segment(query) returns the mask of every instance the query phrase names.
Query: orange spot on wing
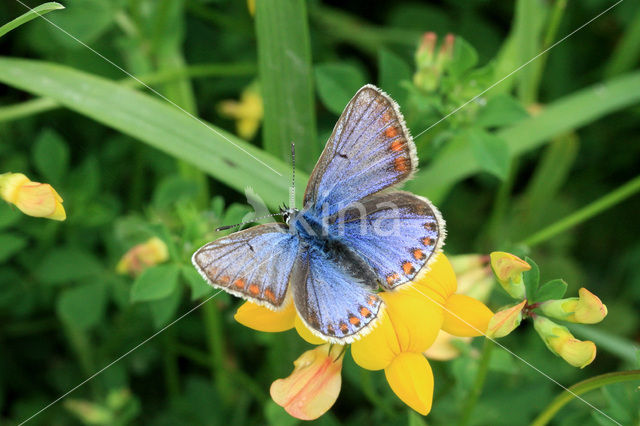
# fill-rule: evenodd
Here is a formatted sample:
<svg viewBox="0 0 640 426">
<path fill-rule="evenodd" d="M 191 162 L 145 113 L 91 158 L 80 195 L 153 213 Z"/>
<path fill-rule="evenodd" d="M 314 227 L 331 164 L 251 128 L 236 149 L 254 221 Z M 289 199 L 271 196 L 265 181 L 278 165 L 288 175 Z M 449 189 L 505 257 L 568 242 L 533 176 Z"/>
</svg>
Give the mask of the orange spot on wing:
<svg viewBox="0 0 640 426">
<path fill-rule="evenodd" d="M 390 147 L 391 151 L 398 152 L 402 151 L 404 148 L 404 141 L 401 139 L 395 139 L 390 145 Z"/>
<path fill-rule="evenodd" d="M 414 266 L 409 261 L 405 261 L 402 265 L 402 268 L 405 274 L 408 275 L 409 275 L 416 271 L 415 270 Z"/>
<path fill-rule="evenodd" d="M 424 228 L 430 231 L 434 231 L 436 227 L 434 222 L 429 222 L 424 224 Z"/>
<path fill-rule="evenodd" d="M 391 285 L 398 281 L 400 277 L 399 276 L 397 273 L 393 273 L 388 275 L 387 275 L 386 279 L 388 284 Z"/>
<path fill-rule="evenodd" d="M 352 315 L 350 316 L 349 317 L 349 322 L 353 325 L 357 327 L 360 325 L 360 320 L 356 317 Z"/>
<path fill-rule="evenodd" d="M 385 123 L 391 120 L 391 116 L 388 111 L 385 111 L 382 116 L 382 119 Z"/>
<path fill-rule="evenodd" d="M 225 275 L 219 278 L 219 282 L 222 284 L 228 284 L 230 281 L 230 277 Z"/>
<path fill-rule="evenodd" d="M 349 331 L 348 328 L 347 324 L 343 322 L 342 321 L 339 325 L 339 327 L 343 334 L 345 334 Z"/>
<path fill-rule="evenodd" d="M 245 281 L 242 279 L 238 279 L 234 281 L 234 286 L 240 289 L 243 289 L 245 286 Z"/>
<path fill-rule="evenodd" d="M 259 292 L 259 288 L 258 285 L 254 284 L 250 284 L 252 285 L 249 285 L 249 291 L 252 295 L 256 296 Z"/>
<path fill-rule="evenodd" d="M 416 260 L 421 260 L 425 258 L 425 256 L 424 252 L 420 249 L 414 249 L 412 252 L 413 255 Z"/>
<path fill-rule="evenodd" d="M 359 309 L 360 314 L 364 317 L 367 318 L 370 316 L 371 316 L 371 311 L 367 308 L 363 306 L 362 305 Z"/>
<path fill-rule="evenodd" d="M 267 288 L 264 293 L 266 298 L 273 303 L 277 302 L 276 301 L 275 295 L 273 291 L 269 288 Z"/>
<path fill-rule="evenodd" d="M 397 136 L 398 132 L 396 127 L 394 126 L 390 126 L 385 130 L 385 134 L 388 138 L 392 138 L 396 136 Z"/>
<path fill-rule="evenodd" d="M 433 239 L 429 237 L 426 237 L 422 239 L 423 244 L 426 246 L 430 246 L 434 244 L 434 243 Z"/>
<path fill-rule="evenodd" d="M 377 297 L 373 295 L 369 295 L 368 302 L 368 303 L 370 306 L 374 306 L 377 300 Z"/>
<path fill-rule="evenodd" d="M 394 169 L 399 172 L 403 172 L 407 171 L 409 167 L 408 162 L 409 164 L 409 159 L 404 157 L 399 157 L 394 160 Z"/>
</svg>

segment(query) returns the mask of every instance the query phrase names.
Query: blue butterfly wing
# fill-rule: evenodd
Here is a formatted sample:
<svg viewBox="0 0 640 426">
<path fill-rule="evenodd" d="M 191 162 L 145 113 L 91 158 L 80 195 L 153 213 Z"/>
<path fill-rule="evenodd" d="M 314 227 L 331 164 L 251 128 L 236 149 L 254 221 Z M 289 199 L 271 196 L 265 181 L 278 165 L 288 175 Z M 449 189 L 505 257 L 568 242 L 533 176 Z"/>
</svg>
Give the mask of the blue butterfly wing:
<svg viewBox="0 0 640 426">
<path fill-rule="evenodd" d="M 379 89 L 371 85 L 366 85 L 357 92 L 348 104 L 338 121 L 312 174 L 305 192 L 304 203 L 305 208 L 327 209 L 328 214 L 333 214 L 351 203 L 408 179 L 418 166 L 415 146 L 396 103 Z"/>
<path fill-rule="evenodd" d="M 209 284 L 232 294 L 276 310 L 282 307 L 286 297 L 290 276 L 298 251 L 299 239 L 290 233 L 286 225 L 279 223 L 270 223 L 256 226 L 221 238 L 202 247 L 192 255 L 192 263 Z"/>
<path fill-rule="evenodd" d="M 366 260 L 376 273 L 383 288 L 390 290 L 410 281 L 431 261 L 440 250 L 446 233 L 445 224 L 438 210 L 426 199 L 407 192 L 395 191 L 370 196 L 329 218 L 329 233 L 337 238 L 340 242 Z"/>
<path fill-rule="evenodd" d="M 326 252 L 312 246 L 300 251 L 300 261 L 296 264 L 292 278 L 294 302 L 299 315 L 310 329 L 323 338 L 335 343 L 345 344 L 353 341 L 362 335 L 362 331 L 376 319 L 382 306 L 382 301 L 372 290 L 369 283 L 361 283 L 342 264 L 327 256 Z"/>
</svg>

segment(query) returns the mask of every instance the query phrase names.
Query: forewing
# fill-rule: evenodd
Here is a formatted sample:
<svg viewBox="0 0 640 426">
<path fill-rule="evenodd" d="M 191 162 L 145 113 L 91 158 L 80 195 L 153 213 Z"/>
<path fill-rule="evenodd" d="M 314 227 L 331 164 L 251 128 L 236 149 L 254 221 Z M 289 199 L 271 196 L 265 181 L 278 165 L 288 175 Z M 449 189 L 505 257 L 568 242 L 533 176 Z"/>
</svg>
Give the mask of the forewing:
<svg viewBox="0 0 640 426">
<path fill-rule="evenodd" d="M 298 251 L 298 238 L 288 232 L 285 225 L 278 223 L 271 223 L 253 227 L 227 236 L 207 244 L 193 254 L 192 263 L 209 284 L 235 295 L 276 310 L 283 306 L 293 265 Z"/>
<path fill-rule="evenodd" d="M 427 266 L 440 250 L 445 238 L 445 224 L 438 210 L 426 199 L 407 192 L 395 191 L 370 196 L 329 218 L 329 232 L 336 237 L 346 246 L 358 254 L 367 261 L 377 274 L 383 287 L 389 290 L 397 287 L 413 279 L 423 267 Z"/>
<path fill-rule="evenodd" d="M 342 344 L 349 343 L 367 333 L 380 312 L 382 301 L 376 294 L 351 276 L 337 263 L 328 259 L 316 250 L 301 250 L 301 261 L 296 265 L 294 274 L 292 278 L 292 290 L 297 311 L 308 327 L 317 335 L 332 342 Z"/>
<path fill-rule="evenodd" d="M 326 206 L 329 215 L 353 202 L 408 179 L 417 167 L 417 160 L 415 146 L 396 103 L 387 95 L 375 86 L 367 85 L 358 91 L 348 104 L 338 121 L 312 174 L 305 192 L 304 205 L 320 209 Z"/>
</svg>

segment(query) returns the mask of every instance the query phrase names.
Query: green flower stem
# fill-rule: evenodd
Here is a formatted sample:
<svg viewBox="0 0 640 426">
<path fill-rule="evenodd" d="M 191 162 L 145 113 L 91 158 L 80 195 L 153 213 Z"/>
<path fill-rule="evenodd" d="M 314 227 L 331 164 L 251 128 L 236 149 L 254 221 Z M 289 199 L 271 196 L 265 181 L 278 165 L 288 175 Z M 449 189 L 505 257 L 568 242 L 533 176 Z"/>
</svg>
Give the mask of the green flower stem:
<svg viewBox="0 0 640 426">
<path fill-rule="evenodd" d="M 255 74 L 256 68 L 255 64 L 249 63 L 232 63 L 228 64 L 205 64 L 189 66 L 177 69 L 165 70 L 139 76 L 137 79 L 148 85 L 152 85 L 170 82 L 187 77 L 192 78 L 219 77 L 249 75 Z M 31 100 L 7 106 L 0 107 L 0 122 L 10 121 L 53 110 L 62 107 L 56 101 L 48 98 L 38 98 Z M 133 88 L 140 88 L 144 86 L 138 81 L 129 77 L 120 81 L 121 84 Z"/>
<path fill-rule="evenodd" d="M 629 371 L 617 372 L 598 375 L 577 383 L 570 387 L 557 396 L 538 416 L 532 423 L 531 426 L 542 426 L 547 424 L 561 408 L 573 399 L 577 395 L 581 395 L 587 392 L 601 387 L 610 384 L 629 381 L 640 381 L 640 370 L 631 370 Z"/>
<path fill-rule="evenodd" d="M 523 245 L 531 247 L 545 241 L 566 230 L 585 221 L 620 202 L 634 194 L 640 190 L 640 175 L 606 195 L 568 216 L 541 230 L 520 242 L 519 245 Z"/>
<path fill-rule="evenodd" d="M 225 356 L 226 352 L 224 336 L 222 329 L 221 316 L 214 303 L 205 303 L 201 308 L 205 329 L 206 340 L 209 351 L 209 367 L 211 371 L 212 378 L 217 387 L 221 397 L 229 399 L 235 394 L 229 380 L 228 371 L 225 360 Z"/>
<path fill-rule="evenodd" d="M 464 426 L 468 424 L 471 418 L 471 416 L 484 386 L 494 345 L 490 339 L 485 338 L 480 361 L 473 386 L 468 396 L 462 411 L 461 419 L 459 425 Z"/>
</svg>

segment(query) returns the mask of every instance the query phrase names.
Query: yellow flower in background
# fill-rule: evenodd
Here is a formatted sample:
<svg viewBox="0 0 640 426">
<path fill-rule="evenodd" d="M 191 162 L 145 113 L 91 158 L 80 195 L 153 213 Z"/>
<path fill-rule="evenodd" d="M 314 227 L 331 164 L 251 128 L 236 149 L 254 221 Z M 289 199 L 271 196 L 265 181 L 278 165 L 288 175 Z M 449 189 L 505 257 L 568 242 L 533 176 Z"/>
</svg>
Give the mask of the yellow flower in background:
<svg viewBox="0 0 640 426">
<path fill-rule="evenodd" d="M 128 274 L 133 276 L 137 276 L 147 267 L 162 263 L 169 259 L 169 255 L 167 245 L 159 237 L 153 237 L 143 243 L 135 245 L 125 253 L 116 266 L 116 271 L 121 274 Z"/>
<path fill-rule="evenodd" d="M 377 323 L 370 333 L 351 344 L 352 355 L 357 364 L 368 370 L 384 370 L 389 385 L 400 399 L 419 413 L 427 415 L 431 408 L 433 389 L 433 377 L 429 363 L 423 354 L 433 344 L 441 329 L 457 337 L 479 336 L 484 333 L 493 314 L 484 304 L 468 296 L 455 294 L 457 287 L 456 276 L 445 254 L 440 254 L 431 265 L 430 270 L 420 273 L 413 283 L 404 286 L 397 290 L 378 293 L 385 303 L 385 309 L 381 311 Z M 283 308 L 277 312 L 251 302 L 245 302 L 236 312 L 235 319 L 242 324 L 253 329 L 267 332 L 288 330 L 295 327 L 301 338 L 313 344 L 326 343 L 309 330 L 296 313 L 290 300 Z"/>
<path fill-rule="evenodd" d="M 219 103 L 218 108 L 219 112 L 222 116 L 236 120 L 236 127 L 238 135 L 244 139 L 249 139 L 253 138 L 258 130 L 264 114 L 262 97 L 258 83 L 254 82 L 245 88 L 241 94 L 239 101 L 231 100 L 226 100 Z"/>
<path fill-rule="evenodd" d="M 35 217 L 42 217 L 51 219 L 61 221 L 66 219 L 66 214 L 62 204 L 63 200 L 51 185 L 32 181 L 22 173 L 5 173 L 0 176 L 0 197 L 10 203 L 16 205 L 24 214 Z"/>
<path fill-rule="evenodd" d="M 521 299 L 525 298 L 525 287 L 522 276 L 523 272 L 528 271 L 532 268 L 527 262 L 512 254 L 504 252 L 492 252 L 490 255 L 492 268 L 499 282 L 508 294 L 515 299 Z"/>
<path fill-rule="evenodd" d="M 461 355 L 462 352 L 459 346 L 471 344 L 472 338 L 468 337 L 458 337 L 441 330 L 440 331 L 434 342 L 424 353 L 428 360 L 445 361 L 454 359 Z"/>
<path fill-rule="evenodd" d="M 275 380 L 270 389 L 272 399 L 294 417 L 303 420 L 314 420 L 330 409 L 337 399 L 341 388 L 341 371 L 345 348 L 340 345 L 325 344 L 305 352 L 294 362 L 294 370 L 288 378 Z"/>
<path fill-rule="evenodd" d="M 596 353 L 596 347 L 594 343 L 590 341 L 580 341 L 573 336 L 566 327 L 561 326 L 546 318 L 538 315 L 534 317 L 534 327 L 550 351 L 561 357 L 567 362 L 573 366 L 583 368 L 588 365 L 595 359 Z"/>
<path fill-rule="evenodd" d="M 600 322 L 605 318 L 608 312 L 606 307 L 597 296 L 590 292 L 584 288 L 579 289 L 579 297 L 548 301 L 541 304 L 540 308 L 543 313 L 553 318 L 576 323 L 593 324 Z"/>
</svg>

